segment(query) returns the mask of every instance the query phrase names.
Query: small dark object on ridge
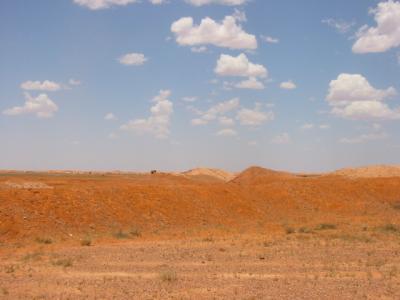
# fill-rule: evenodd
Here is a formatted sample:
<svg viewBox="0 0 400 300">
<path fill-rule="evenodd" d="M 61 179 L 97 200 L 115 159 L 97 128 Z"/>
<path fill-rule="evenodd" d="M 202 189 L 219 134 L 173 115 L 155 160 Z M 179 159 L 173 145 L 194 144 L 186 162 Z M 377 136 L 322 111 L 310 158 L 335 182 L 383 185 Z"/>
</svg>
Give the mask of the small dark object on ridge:
<svg viewBox="0 0 400 300">
<path fill-rule="evenodd" d="M 152 175 L 157 173 L 157 170 L 151 170 L 151 173 Z"/>
</svg>

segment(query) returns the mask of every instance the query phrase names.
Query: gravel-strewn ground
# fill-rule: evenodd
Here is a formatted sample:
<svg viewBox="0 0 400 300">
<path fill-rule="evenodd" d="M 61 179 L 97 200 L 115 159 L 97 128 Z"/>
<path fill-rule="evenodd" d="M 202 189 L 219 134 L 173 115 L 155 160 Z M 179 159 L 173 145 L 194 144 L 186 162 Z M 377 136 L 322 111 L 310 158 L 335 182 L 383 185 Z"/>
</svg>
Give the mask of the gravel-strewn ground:
<svg viewBox="0 0 400 300">
<path fill-rule="evenodd" d="M 400 299 L 400 236 L 395 233 L 357 232 L 344 232 L 335 229 L 310 233 L 297 233 L 272 236 L 264 235 L 236 235 L 176 240 L 148 240 L 141 238 L 119 241 L 115 244 L 93 243 L 90 247 L 40 243 L 13 250 L 11 246 L 2 246 L 6 251 L 1 255 L 0 270 L 0 299 L 7 299 Z"/>
</svg>

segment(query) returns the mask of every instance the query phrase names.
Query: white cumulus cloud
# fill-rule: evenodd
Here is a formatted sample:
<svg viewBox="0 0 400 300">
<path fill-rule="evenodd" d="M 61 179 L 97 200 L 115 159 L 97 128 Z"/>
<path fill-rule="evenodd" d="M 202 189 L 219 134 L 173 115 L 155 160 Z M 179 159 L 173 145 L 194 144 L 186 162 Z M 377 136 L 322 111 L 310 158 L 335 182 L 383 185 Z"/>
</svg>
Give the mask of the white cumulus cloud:
<svg viewBox="0 0 400 300">
<path fill-rule="evenodd" d="M 107 113 L 104 117 L 104 119 L 108 121 L 117 120 L 117 117 L 112 113 Z"/>
<path fill-rule="evenodd" d="M 377 89 L 372 86 L 371 85 L 366 78 L 359 74 L 340 74 L 337 79 L 331 81 L 328 93 L 326 99 L 332 107 L 332 113 L 341 117 L 351 119 L 396 119 L 400 118 L 400 108 L 392 109 L 383 101 L 397 94 L 396 90 L 392 87 L 385 89 Z"/>
<path fill-rule="evenodd" d="M 109 8 L 113 6 L 124 6 L 129 4 L 139 2 L 136 0 L 72 0 L 78 5 L 86 7 L 92 10 L 96 10 L 105 9 Z"/>
<path fill-rule="evenodd" d="M 219 47 L 224 47 L 234 49 L 257 49 L 257 41 L 255 36 L 250 34 L 246 33 L 238 22 L 239 22 L 237 18 L 233 16 L 226 16 L 222 22 L 220 23 L 208 17 L 203 18 L 199 25 L 195 25 L 192 17 L 184 17 L 174 22 L 171 26 L 171 32 L 175 34 L 176 42 L 180 45 L 186 46 L 213 45 Z"/>
<path fill-rule="evenodd" d="M 237 134 L 237 133 L 234 129 L 226 128 L 221 130 L 216 133 L 217 136 L 222 136 L 229 137 L 236 136 Z"/>
<path fill-rule="evenodd" d="M 267 43 L 272 44 L 277 44 L 279 43 L 279 39 L 277 38 L 276 38 L 269 36 L 261 35 L 261 39 Z"/>
<path fill-rule="evenodd" d="M 289 80 L 290 81 L 282 82 L 280 85 L 280 87 L 281 89 L 292 90 L 297 88 L 297 86 L 293 81 Z"/>
<path fill-rule="evenodd" d="M 388 0 L 390 1 L 380 2 L 376 8 L 371 11 L 377 24 L 376 27 L 369 27 L 366 25 L 360 28 L 357 34 L 357 39 L 353 46 L 353 52 L 358 53 L 371 53 L 384 52 L 392 48 L 400 46 L 400 2 L 398 1 Z"/>
<path fill-rule="evenodd" d="M 168 138 L 170 131 L 170 122 L 171 116 L 173 112 L 173 103 L 168 99 L 171 94 L 171 90 L 161 90 L 159 94 L 153 99 L 154 105 L 150 109 L 150 116 L 146 119 L 138 119 L 132 120 L 121 126 L 120 129 L 126 131 L 130 131 L 134 132 L 138 134 L 151 134 L 157 138 L 162 139 Z"/>
<path fill-rule="evenodd" d="M 244 89 L 248 89 L 261 90 L 265 88 L 264 84 L 256 78 L 254 77 L 250 77 L 249 79 L 241 81 L 234 86 L 237 88 Z"/>
<path fill-rule="evenodd" d="M 159 5 L 164 4 L 168 2 L 167 0 L 150 0 L 148 1 L 154 5 Z"/>
<path fill-rule="evenodd" d="M 238 111 L 236 118 L 240 123 L 241 125 L 250 126 L 257 126 L 261 125 L 266 122 L 274 120 L 274 113 L 271 111 L 265 112 L 261 111 L 260 106 L 261 105 L 255 105 L 257 106 L 253 109 L 243 108 L 242 109 Z"/>
<path fill-rule="evenodd" d="M 244 4 L 250 0 L 186 0 L 186 2 L 195 6 L 200 6 L 212 4 L 217 4 L 231 6 L 241 5 Z"/>
<path fill-rule="evenodd" d="M 200 117 L 192 120 L 192 125 L 205 125 L 214 120 L 218 117 L 223 115 L 238 108 L 240 104 L 239 98 L 234 98 L 232 99 L 227 101 L 221 102 L 213 106 L 206 111 L 204 112 L 199 112 L 197 113 L 201 116 Z"/>
<path fill-rule="evenodd" d="M 3 114 L 11 116 L 14 116 L 26 114 L 33 114 L 40 118 L 48 118 L 53 117 L 54 113 L 58 111 L 58 106 L 49 98 L 47 94 L 41 94 L 36 97 L 32 97 L 28 92 L 24 94 L 26 100 L 23 106 L 16 106 L 9 109 L 3 110 Z"/>
<path fill-rule="evenodd" d="M 219 121 L 218 119 L 220 125 L 226 127 L 230 127 L 235 125 L 235 121 L 231 118 L 224 116 L 223 116 L 219 118 Z"/>
<path fill-rule="evenodd" d="M 268 76 L 268 71 L 263 65 L 250 62 L 246 55 L 243 53 L 235 57 L 230 55 L 222 54 L 221 55 L 214 70 L 217 75 L 222 76 L 229 76 L 252 77 L 262 77 L 264 78 Z"/>
<path fill-rule="evenodd" d="M 129 53 L 122 56 L 118 59 L 121 64 L 135 66 L 143 65 L 148 59 L 149 58 L 146 58 L 144 54 L 140 53 Z"/>
<path fill-rule="evenodd" d="M 48 91 L 57 91 L 61 89 L 62 88 L 61 84 L 52 81 L 46 80 L 42 81 L 44 82 L 38 81 L 28 81 L 24 82 L 19 86 L 24 90 L 29 90 Z"/>
</svg>

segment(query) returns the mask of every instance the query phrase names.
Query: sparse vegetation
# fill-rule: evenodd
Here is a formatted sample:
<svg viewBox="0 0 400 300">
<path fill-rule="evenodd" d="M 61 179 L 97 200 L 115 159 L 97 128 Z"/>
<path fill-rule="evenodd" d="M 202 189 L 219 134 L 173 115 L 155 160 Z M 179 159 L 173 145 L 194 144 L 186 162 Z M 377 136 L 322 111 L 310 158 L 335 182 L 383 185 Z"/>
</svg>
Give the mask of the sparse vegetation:
<svg viewBox="0 0 400 300">
<path fill-rule="evenodd" d="M 85 237 L 85 238 L 81 240 L 81 243 L 80 241 L 81 246 L 90 246 L 92 245 L 92 241 L 90 237 Z"/>
<path fill-rule="evenodd" d="M 160 273 L 160 278 L 163 282 L 167 282 L 169 283 L 173 282 L 177 280 L 177 275 L 175 271 L 170 270 L 166 270 Z"/>
<path fill-rule="evenodd" d="M 53 265 L 56 266 L 60 266 L 65 268 L 70 267 L 73 265 L 72 260 L 69 258 L 62 258 L 64 259 L 59 259 L 52 262 Z"/>
<path fill-rule="evenodd" d="M 295 229 L 291 227 L 287 227 L 286 225 L 285 230 L 286 234 L 291 234 L 295 233 Z"/>
<path fill-rule="evenodd" d="M 135 227 L 132 227 L 129 232 L 130 235 L 134 237 L 139 237 L 141 236 L 141 232 L 139 228 Z"/>
<path fill-rule="evenodd" d="M 9 294 L 8 290 L 6 288 L 2 287 L 1 290 L 2 295 L 6 296 L 7 295 Z"/>
<path fill-rule="evenodd" d="M 345 234 L 334 234 L 336 235 L 331 235 L 329 236 L 333 239 L 339 239 L 344 241 L 353 242 L 359 242 L 368 243 L 372 242 L 372 239 L 369 237 L 365 235 L 361 235 Z"/>
<path fill-rule="evenodd" d="M 14 265 L 8 265 L 10 266 L 6 266 L 5 269 L 5 273 L 9 274 L 14 273 L 16 269 Z"/>
<path fill-rule="evenodd" d="M 52 244 L 53 242 L 54 241 L 50 238 L 48 238 L 38 237 L 37 239 L 36 237 L 36 242 L 42 244 Z"/>
<path fill-rule="evenodd" d="M 337 226 L 334 224 L 327 223 L 323 223 L 316 226 L 315 230 L 333 230 L 337 229 Z"/>
<path fill-rule="evenodd" d="M 130 235 L 122 230 L 121 229 L 117 231 L 112 234 L 114 238 L 119 239 L 128 239 Z"/>
<path fill-rule="evenodd" d="M 400 227 L 396 225 L 390 223 L 388 224 L 387 224 L 379 228 L 381 231 L 389 233 L 400 233 Z"/>
<path fill-rule="evenodd" d="M 400 201 L 397 202 L 393 204 L 392 205 L 393 208 L 397 210 L 400 210 Z"/>
<path fill-rule="evenodd" d="M 299 230 L 300 233 L 304 233 L 306 234 L 313 233 L 313 232 L 310 228 L 306 227 L 301 227 Z"/>
<path fill-rule="evenodd" d="M 212 237 L 207 237 L 202 240 L 205 242 L 213 242 L 214 241 Z"/>
<path fill-rule="evenodd" d="M 24 261 L 34 261 L 41 260 L 43 255 L 43 252 L 39 251 L 34 251 L 36 252 L 26 254 L 22 259 Z"/>
</svg>

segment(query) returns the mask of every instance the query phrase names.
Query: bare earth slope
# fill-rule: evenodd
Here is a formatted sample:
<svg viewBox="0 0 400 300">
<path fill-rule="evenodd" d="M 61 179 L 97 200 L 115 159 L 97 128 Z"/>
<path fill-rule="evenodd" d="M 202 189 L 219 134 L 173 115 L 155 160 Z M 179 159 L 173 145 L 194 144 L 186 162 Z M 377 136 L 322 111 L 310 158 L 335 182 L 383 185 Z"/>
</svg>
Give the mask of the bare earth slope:
<svg viewBox="0 0 400 300">
<path fill-rule="evenodd" d="M 214 178 L 225 181 L 229 181 L 233 179 L 236 175 L 233 173 L 228 172 L 220 169 L 202 168 L 197 168 L 181 173 L 182 174 L 189 177 L 205 177 L 205 176 Z"/>
<path fill-rule="evenodd" d="M 331 220 L 346 219 L 352 222 L 399 222 L 397 211 L 391 207 L 400 201 L 400 177 L 382 178 L 349 178 L 342 176 L 303 177 L 259 168 L 249 168 L 229 182 L 221 181 L 201 181 L 167 174 L 145 175 L 123 174 L 95 175 L 4 174 L 0 176 L 0 240 L 31 239 L 36 235 L 53 234 L 67 239 L 88 233 L 107 234 L 111 231 L 136 227 L 150 234 L 160 231 L 190 232 L 207 230 L 208 227 L 227 227 L 232 231 L 273 229 L 292 222 L 310 222 L 318 220 Z"/>
<path fill-rule="evenodd" d="M 353 178 L 369 178 L 400 177 L 400 166 L 378 165 L 380 166 L 372 166 L 356 168 L 352 168 L 339 170 L 332 174 L 337 175 Z"/>
<path fill-rule="evenodd" d="M 193 172 L 188 176 L 109 173 L 81 174 L 0 172 L 0 299 L 243 299 L 400 299 L 400 176 L 340 176 L 336 173 L 319 176 L 305 176 L 252 167 L 230 180 L 226 177 L 215 178 L 215 173 Z"/>
</svg>

